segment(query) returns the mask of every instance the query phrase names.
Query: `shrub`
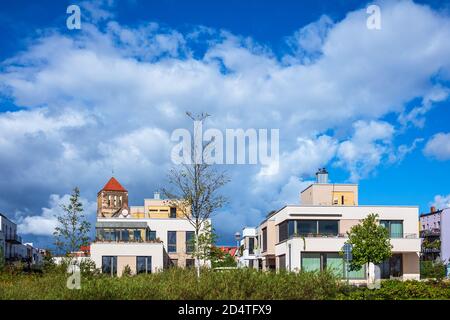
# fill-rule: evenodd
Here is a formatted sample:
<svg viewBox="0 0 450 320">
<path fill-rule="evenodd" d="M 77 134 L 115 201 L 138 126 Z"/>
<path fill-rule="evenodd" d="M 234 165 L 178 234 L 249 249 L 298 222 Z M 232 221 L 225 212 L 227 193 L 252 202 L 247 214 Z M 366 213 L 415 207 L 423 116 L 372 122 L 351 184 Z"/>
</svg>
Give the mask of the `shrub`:
<svg viewBox="0 0 450 320">
<path fill-rule="evenodd" d="M 381 288 L 379 289 L 358 288 L 354 287 L 347 288 L 341 292 L 340 299 L 365 300 L 394 300 L 417 299 L 450 299 L 450 285 L 441 282 L 425 281 L 408 280 L 410 281 L 390 280 L 383 280 L 381 283 Z"/>
<path fill-rule="evenodd" d="M 285 273 L 259 272 L 255 270 L 248 269 L 228 270 L 219 272 L 208 269 L 203 270 L 200 279 L 196 277 L 194 269 L 172 268 L 159 273 L 144 274 L 128 277 L 110 277 L 106 275 L 98 275 L 89 277 L 81 276 L 81 290 L 70 290 L 66 288 L 67 274 L 57 272 L 47 273 L 40 275 L 20 275 L 12 276 L 4 273 L 0 275 L 0 299 L 181 299 L 185 300 L 194 299 L 333 299 L 337 297 L 341 286 L 338 280 L 332 275 L 328 273 Z"/>
<path fill-rule="evenodd" d="M 446 275 L 446 268 L 445 264 L 441 261 L 421 261 L 420 266 L 420 275 L 422 279 L 435 279 L 439 281 L 441 281 Z"/>
</svg>

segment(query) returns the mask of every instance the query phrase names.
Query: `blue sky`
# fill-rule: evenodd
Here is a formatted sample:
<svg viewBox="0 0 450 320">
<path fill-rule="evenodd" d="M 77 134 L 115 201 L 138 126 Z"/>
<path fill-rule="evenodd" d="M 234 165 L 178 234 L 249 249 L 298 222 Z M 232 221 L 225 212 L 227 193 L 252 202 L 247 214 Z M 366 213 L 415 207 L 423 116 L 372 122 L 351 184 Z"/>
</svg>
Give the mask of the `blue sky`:
<svg viewBox="0 0 450 320">
<path fill-rule="evenodd" d="M 115 175 L 130 192 L 130 205 L 138 205 L 164 184 L 164 174 L 170 166 L 170 133 L 177 128 L 190 127 L 183 111 L 207 111 L 212 114 L 209 126 L 217 128 L 280 128 L 280 172 L 267 175 L 261 166 L 225 166 L 233 180 L 223 190 L 230 203 L 213 218 L 222 243 L 233 244 L 233 232 L 247 225 L 255 225 L 271 210 L 288 203 L 299 203 L 299 191 L 311 182 L 318 167 L 328 167 L 333 182 L 359 182 L 361 204 L 418 205 L 423 213 L 433 204 L 441 207 L 450 205 L 450 99 L 450 5 L 443 1 L 375 1 L 381 10 L 381 30 L 367 30 L 366 23 L 368 2 L 356 1 L 96 1 L 16 1 L 3 4 L 0 19 L 0 211 L 16 221 L 24 238 L 44 247 L 50 243 L 55 214 L 74 186 L 80 186 L 89 220 L 95 221 L 95 196 L 114 170 Z M 66 29 L 66 7 L 74 3 L 81 6 L 82 30 Z"/>
</svg>

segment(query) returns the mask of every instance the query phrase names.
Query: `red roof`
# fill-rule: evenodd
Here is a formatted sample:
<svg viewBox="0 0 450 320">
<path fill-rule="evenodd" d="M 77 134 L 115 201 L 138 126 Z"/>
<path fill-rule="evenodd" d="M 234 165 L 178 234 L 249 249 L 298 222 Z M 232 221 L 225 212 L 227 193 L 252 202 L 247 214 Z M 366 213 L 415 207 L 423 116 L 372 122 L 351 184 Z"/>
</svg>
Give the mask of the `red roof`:
<svg viewBox="0 0 450 320">
<path fill-rule="evenodd" d="M 101 191 L 122 191 L 126 192 L 127 190 L 113 177 L 111 177 L 111 178 L 105 185 Z"/>
<path fill-rule="evenodd" d="M 218 248 L 226 254 L 228 253 L 229 254 L 234 257 L 236 254 L 236 249 L 238 249 L 234 246 L 218 246 Z"/>
</svg>

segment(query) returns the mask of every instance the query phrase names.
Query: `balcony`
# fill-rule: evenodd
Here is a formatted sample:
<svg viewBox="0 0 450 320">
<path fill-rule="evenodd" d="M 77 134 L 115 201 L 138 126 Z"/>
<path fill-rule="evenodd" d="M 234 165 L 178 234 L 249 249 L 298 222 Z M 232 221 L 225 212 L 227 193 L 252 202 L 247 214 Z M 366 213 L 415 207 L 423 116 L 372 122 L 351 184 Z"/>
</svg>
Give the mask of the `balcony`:
<svg viewBox="0 0 450 320">
<path fill-rule="evenodd" d="M 420 231 L 420 233 L 421 237 L 425 238 L 426 237 L 439 237 L 441 232 L 439 228 L 434 228 L 432 229 L 428 229 Z"/>
<path fill-rule="evenodd" d="M 333 252 L 342 250 L 342 247 L 348 238 L 347 234 L 307 234 L 303 235 L 293 235 L 287 240 L 300 240 L 300 247 L 305 251 L 328 251 Z M 417 234 L 405 234 L 395 237 L 391 237 L 390 241 L 392 245 L 392 252 L 420 252 L 421 248 L 421 240 Z"/>
<path fill-rule="evenodd" d="M 22 243 L 22 239 L 19 235 L 15 234 L 6 234 L 5 241 L 11 243 L 16 244 L 20 244 Z"/>
</svg>

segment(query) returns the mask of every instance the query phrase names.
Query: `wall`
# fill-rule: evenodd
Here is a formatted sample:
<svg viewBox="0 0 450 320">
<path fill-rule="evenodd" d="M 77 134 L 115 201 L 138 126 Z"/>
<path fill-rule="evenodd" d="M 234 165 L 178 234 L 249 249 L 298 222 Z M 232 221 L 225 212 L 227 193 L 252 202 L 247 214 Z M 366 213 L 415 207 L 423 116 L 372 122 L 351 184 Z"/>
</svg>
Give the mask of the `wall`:
<svg viewBox="0 0 450 320">
<path fill-rule="evenodd" d="M 441 259 L 446 263 L 450 263 L 450 208 L 448 208 L 443 210 L 441 214 Z"/>
<path fill-rule="evenodd" d="M 335 197 L 339 197 L 339 203 L 340 201 L 340 196 L 344 194 L 344 205 L 358 205 L 358 185 L 350 184 L 313 184 L 301 193 L 301 205 L 333 205 L 333 201 Z"/>
<path fill-rule="evenodd" d="M 95 263 L 97 268 L 101 268 L 102 264 L 102 256 L 118 256 L 117 267 L 118 275 L 120 276 L 126 264 L 133 264 L 133 260 L 135 261 L 137 256 L 152 256 L 152 272 L 156 272 L 161 271 L 164 267 L 164 251 L 162 243 L 97 243 L 91 243 L 91 258 Z M 132 272 L 135 272 L 136 265 L 134 261 L 134 268 L 130 265 Z"/>
</svg>

